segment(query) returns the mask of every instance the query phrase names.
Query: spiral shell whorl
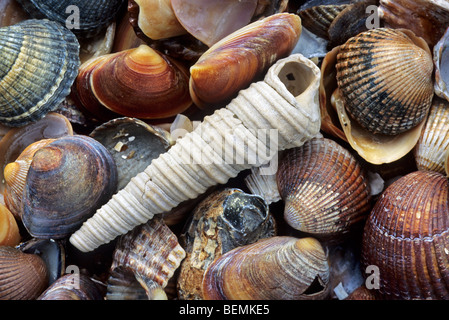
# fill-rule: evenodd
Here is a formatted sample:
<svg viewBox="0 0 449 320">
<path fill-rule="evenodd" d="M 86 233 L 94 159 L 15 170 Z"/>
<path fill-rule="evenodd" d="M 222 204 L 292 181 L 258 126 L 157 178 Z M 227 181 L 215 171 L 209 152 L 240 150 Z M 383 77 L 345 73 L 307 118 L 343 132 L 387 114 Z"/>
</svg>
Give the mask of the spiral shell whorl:
<svg viewBox="0 0 449 320">
<path fill-rule="evenodd" d="M 147 169 L 135 177 L 90 219 L 70 239 L 71 243 L 81 250 L 89 251 L 140 224 L 144 223 L 156 214 L 168 211 L 184 200 L 194 198 L 203 193 L 211 186 L 227 182 L 229 178 L 237 176 L 240 171 L 267 163 L 273 156 L 273 143 L 277 143 L 275 151 L 296 145 L 300 146 L 319 132 L 320 120 L 317 94 L 320 76 L 319 70 L 314 63 L 298 54 L 278 61 L 269 71 L 264 82 L 253 83 L 249 88 L 243 91 L 225 108 L 217 110 L 213 115 L 206 117 L 199 126 L 176 143 L 169 151 L 155 159 Z M 258 140 L 258 130 L 271 130 L 277 130 L 279 137 L 278 141 L 267 142 L 266 136 Z M 302 93 L 312 97 L 301 98 Z M 308 79 L 302 80 L 301 72 Z M 295 82 L 299 83 L 299 88 L 295 88 Z M 291 85 L 286 81 L 291 80 Z"/>
</svg>

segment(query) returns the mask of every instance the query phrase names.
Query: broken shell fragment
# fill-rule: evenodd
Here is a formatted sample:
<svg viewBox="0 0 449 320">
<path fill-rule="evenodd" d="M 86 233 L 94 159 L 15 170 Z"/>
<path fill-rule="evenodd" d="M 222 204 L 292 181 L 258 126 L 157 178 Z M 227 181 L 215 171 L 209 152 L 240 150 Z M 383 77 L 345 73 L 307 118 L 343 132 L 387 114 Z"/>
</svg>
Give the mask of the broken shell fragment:
<svg viewBox="0 0 449 320">
<path fill-rule="evenodd" d="M 318 241 L 312 238 L 304 238 L 300 239 L 286 236 L 279 236 L 260 240 L 256 243 L 236 248 L 216 259 L 208 268 L 203 278 L 203 293 L 206 300 L 317 300 L 326 298 L 329 293 L 329 281 L 330 273 L 326 252 Z"/>
<path fill-rule="evenodd" d="M 190 94 L 194 102 L 198 107 L 203 108 L 220 106 L 229 102 L 237 94 L 239 90 L 244 89 L 261 76 L 276 60 L 286 57 L 291 53 L 297 42 L 301 33 L 301 21 L 298 15 L 284 13 L 279 13 L 254 22 L 230 34 L 209 48 L 190 69 Z"/>
<path fill-rule="evenodd" d="M 308 233 L 318 238 L 335 241 L 348 235 L 354 227 L 363 223 L 370 208 L 370 189 L 367 174 L 353 155 L 347 150 L 332 140 L 324 138 L 315 138 L 308 141 L 301 147 L 284 150 L 277 173 L 277 181 L 280 193 L 285 203 L 284 217 L 288 224 L 295 229 Z"/>
<path fill-rule="evenodd" d="M 44 20 L 26 20 L 15 25 L 0 28 L 0 51 L 3 61 L 0 67 L 0 123 L 10 126 L 21 126 L 40 119 L 50 111 L 54 111 L 70 92 L 71 86 L 77 74 L 79 65 L 79 44 L 74 34 L 69 30 L 55 22 Z"/>
<path fill-rule="evenodd" d="M 188 72 L 185 67 L 146 45 L 142 45 L 138 47 L 88 60 L 81 67 L 75 83 L 76 96 L 84 109 L 101 119 L 105 116 L 105 111 L 110 113 L 109 117 L 114 118 L 122 116 L 150 119 L 168 118 L 184 111 L 189 108 L 192 103 L 188 87 Z"/>
<path fill-rule="evenodd" d="M 431 53 L 429 48 L 423 39 L 416 37 L 411 31 L 382 28 L 377 28 L 360 33 L 356 36 L 349 39 L 345 44 L 341 45 L 337 56 L 336 75 L 338 87 L 342 95 L 347 113 L 361 126 L 367 130 L 376 134 L 395 135 L 402 133 L 414 127 L 423 121 L 430 107 L 433 96 L 433 62 Z"/>
<path fill-rule="evenodd" d="M 117 268 L 128 268 L 146 291 L 149 299 L 152 299 L 158 296 L 159 288 L 163 289 L 166 287 L 169 280 L 180 265 L 185 256 L 185 250 L 179 245 L 177 237 L 174 234 L 166 225 L 160 217 L 158 217 L 136 228 L 119 238 L 116 248 L 113 255 L 113 262 L 111 266 L 111 271 Z"/>
<path fill-rule="evenodd" d="M 280 150 L 300 146 L 318 134 L 320 127 L 320 118 L 318 100 L 318 90 L 320 78 L 320 70 L 312 61 L 299 54 L 294 54 L 275 63 L 268 71 L 264 81 L 257 82 L 241 92 L 227 107 L 217 110 L 211 115 L 206 117 L 194 130 L 178 140 L 174 146 L 154 160 L 143 172 L 134 177 L 128 185 L 120 191 L 76 232 L 70 238 L 71 243 L 81 251 L 90 251 L 152 218 L 156 214 L 168 211 L 183 201 L 195 198 L 214 185 L 225 183 L 241 171 L 267 163 Z M 223 146 L 226 141 L 232 143 L 231 148 Z M 269 138 L 271 133 L 275 133 L 276 137 Z"/>
<path fill-rule="evenodd" d="M 274 236 L 276 232 L 275 221 L 270 212 L 268 205 L 264 199 L 259 196 L 245 193 L 239 189 L 229 188 L 212 193 L 199 203 L 193 212 L 192 217 L 185 231 L 181 234 L 180 241 L 186 252 L 186 257 L 182 263 L 177 283 L 178 291 L 178 297 L 183 300 L 202 299 L 202 281 L 204 273 L 208 267 L 216 258 L 237 247 L 255 242 L 260 239 Z"/>
</svg>

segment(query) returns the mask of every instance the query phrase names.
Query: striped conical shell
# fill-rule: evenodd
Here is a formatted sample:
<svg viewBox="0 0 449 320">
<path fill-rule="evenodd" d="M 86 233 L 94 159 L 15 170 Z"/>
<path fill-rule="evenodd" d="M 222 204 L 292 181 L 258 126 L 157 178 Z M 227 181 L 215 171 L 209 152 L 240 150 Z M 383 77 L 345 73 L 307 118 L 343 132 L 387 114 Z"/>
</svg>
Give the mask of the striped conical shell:
<svg viewBox="0 0 449 320">
<path fill-rule="evenodd" d="M 330 271 L 326 253 L 319 241 L 313 238 L 299 238 L 284 236 L 279 236 L 260 240 L 255 243 L 233 249 L 215 260 L 207 269 L 203 279 L 203 294 L 206 300 L 310 300 L 326 298 L 329 292 L 329 285 Z"/>
<path fill-rule="evenodd" d="M 55 110 L 63 100 L 70 92 L 71 86 L 78 72 L 79 62 L 79 44 L 74 34 L 69 30 L 55 22 L 44 20 L 26 20 L 15 25 L 0 28 L 0 54 L 2 58 L 0 62 L 0 123 L 10 126 L 21 126 L 41 118 L 49 112 Z"/>
<path fill-rule="evenodd" d="M 427 119 L 419 140 L 414 149 L 415 162 L 419 170 L 430 170 L 444 174 L 445 174 L 444 161 L 445 163 L 445 155 L 449 147 L 449 101 L 435 97 Z"/>
<path fill-rule="evenodd" d="M 393 135 L 406 131 L 420 123 L 425 117 L 430 107 L 433 96 L 433 62 L 431 53 L 425 41 L 416 37 L 411 31 L 382 28 L 378 28 L 363 32 L 351 38 L 340 47 L 336 65 L 338 86 L 342 94 L 347 112 L 362 126 L 370 132 Z"/>
<path fill-rule="evenodd" d="M 449 207 L 448 203 L 449 189 L 449 183 L 446 177 L 440 173 L 429 171 L 414 171 L 397 180 L 384 191 L 372 210 L 365 226 L 362 249 L 362 262 L 364 271 L 369 266 L 377 267 L 378 291 L 382 297 L 388 299 L 449 299 Z M 374 286 L 376 274 L 372 274 L 372 281 L 368 281 Z"/>
<path fill-rule="evenodd" d="M 126 187 L 120 191 L 76 232 L 70 238 L 71 243 L 81 250 L 89 251 L 106 242 L 149 220 L 156 214 L 168 211 L 183 201 L 194 198 L 206 192 L 211 186 L 225 183 L 240 172 L 255 166 L 261 166 L 273 158 L 279 150 L 300 146 L 318 134 L 320 126 L 320 117 L 318 101 L 318 90 L 320 78 L 319 68 L 310 60 L 298 53 L 278 61 L 269 70 L 264 80 L 253 84 L 243 91 L 226 107 L 218 110 L 206 117 L 194 130 L 178 140 L 174 146 L 154 160 L 143 172 L 134 177 Z"/>
<path fill-rule="evenodd" d="M 353 155 L 347 150 L 334 141 L 326 138 L 314 138 L 300 147 L 287 150 L 282 155 L 277 173 L 277 181 L 280 194 L 285 203 L 284 217 L 288 224 L 298 230 L 312 234 L 317 237 L 336 238 L 348 233 L 357 223 L 363 221 L 370 208 L 370 189 L 366 173 Z"/>
</svg>

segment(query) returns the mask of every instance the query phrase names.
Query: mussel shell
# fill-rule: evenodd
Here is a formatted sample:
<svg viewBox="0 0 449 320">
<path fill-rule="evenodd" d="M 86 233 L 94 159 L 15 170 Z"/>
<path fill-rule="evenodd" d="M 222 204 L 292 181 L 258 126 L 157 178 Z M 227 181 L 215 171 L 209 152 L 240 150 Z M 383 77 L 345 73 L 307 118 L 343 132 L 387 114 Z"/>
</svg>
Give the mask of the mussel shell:
<svg viewBox="0 0 449 320">
<path fill-rule="evenodd" d="M 79 22 L 79 26 L 75 26 L 70 30 L 84 37 L 91 37 L 95 35 L 113 21 L 126 0 L 38 0 L 17 0 L 30 15 L 32 17 L 38 19 L 48 19 L 57 22 L 62 25 L 66 26 L 67 21 L 74 12 L 73 10 L 69 10 L 71 6 L 76 6 L 79 11 L 79 15 L 77 18 Z"/>
<path fill-rule="evenodd" d="M 357 225 L 364 221 L 370 209 L 370 188 L 367 175 L 358 160 L 347 150 L 334 141 L 326 138 L 314 138 L 307 142 L 302 147 L 285 150 L 279 163 L 277 174 L 277 181 L 280 194 L 285 203 L 284 217 L 289 225 L 298 230 L 309 233 L 315 236 L 334 240 L 347 234 Z"/>
<path fill-rule="evenodd" d="M 408 130 L 419 124 L 425 118 L 430 107 L 433 96 L 433 64 L 431 52 L 424 40 L 415 37 L 411 31 L 383 28 L 378 28 L 363 32 L 351 38 L 344 44 L 340 46 L 336 65 L 338 86 L 341 91 L 348 114 L 367 130 L 374 133 L 380 133 L 386 135 L 395 135 Z"/>
<path fill-rule="evenodd" d="M 435 66 L 435 80 L 434 89 L 436 95 L 449 101 L 449 97 L 448 82 L 449 81 L 448 76 L 449 57 L 448 56 L 449 50 L 447 50 L 448 43 L 447 42 L 449 35 L 449 27 L 439 40 L 435 45 L 433 49 L 433 58 Z"/>
<path fill-rule="evenodd" d="M 278 236 L 260 240 L 255 243 L 233 249 L 215 260 L 206 271 L 203 281 L 203 293 L 206 300 L 303 300 L 324 299 L 329 293 L 329 266 L 326 254 L 320 243 L 312 238 L 304 238 L 300 239 L 286 236 Z"/>
<path fill-rule="evenodd" d="M 20 250 L 16 248 L 8 246 L 0 246 L 0 300 L 30 300 L 35 299 L 48 287 L 48 274 L 46 266 L 43 260 L 37 255 L 24 253 Z"/>
<path fill-rule="evenodd" d="M 338 14 L 346 8 L 350 4 L 331 4 L 327 5 L 318 5 L 314 6 L 298 11 L 298 15 L 300 16 L 302 23 L 303 27 L 320 37 L 329 40 L 329 36 L 328 31 L 331 24 Z"/>
<path fill-rule="evenodd" d="M 446 177 L 440 173 L 429 171 L 414 171 L 397 180 L 386 189 L 374 206 L 368 218 L 363 236 L 362 252 L 362 267 L 366 270 L 367 266 L 373 265 L 379 267 L 379 288 L 378 292 L 384 299 L 449 299 L 449 236 L 449 208 L 447 199 L 449 194 L 449 183 Z"/>
<path fill-rule="evenodd" d="M 114 161 L 107 149 L 97 141 L 87 136 L 75 135 L 59 138 L 35 153 L 29 169 L 23 195 L 23 210 L 22 217 L 24 225 L 32 236 L 39 238 L 51 238 L 56 239 L 66 237 L 80 227 L 83 222 L 87 219 L 116 192 L 117 184 L 117 169 Z"/>
<path fill-rule="evenodd" d="M 55 22 L 44 20 L 31 20 L 24 21 L 12 26 L 0 28 L 0 53 L 3 62 L 0 66 L 0 122 L 9 126 L 21 126 L 41 118 L 49 112 L 55 110 L 58 106 L 69 93 L 72 84 L 78 72 L 79 62 L 79 44 L 74 34 L 69 30 Z"/>
</svg>

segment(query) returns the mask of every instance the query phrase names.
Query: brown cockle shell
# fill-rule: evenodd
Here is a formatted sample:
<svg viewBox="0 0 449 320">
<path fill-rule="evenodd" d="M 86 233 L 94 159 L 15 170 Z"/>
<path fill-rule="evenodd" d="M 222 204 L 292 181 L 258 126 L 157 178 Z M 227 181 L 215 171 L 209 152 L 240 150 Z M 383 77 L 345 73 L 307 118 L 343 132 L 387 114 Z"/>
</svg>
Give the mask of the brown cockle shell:
<svg viewBox="0 0 449 320">
<path fill-rule="evenodd" d="M 202 299 L 202 291 L 201 286 L 204 273 L 208 266 L 217 258 L 234 248 L 255 242 L 260 239 L 276 235 L 276 227 L 274 218 L 269 211 L 268 205 L 262 197 L 246 193 L 239 189 L 228 188 L 213 193 L 200 202 L 193 212 L 191 219 L 185 230 L 181 235 L 180 241 L 186 252 L 186 257 L 182 262 L 177 284 L 178 288 L 178 297 L 183 300 Z"/>
<path fill-rule="evenodd" d="M 149 299 L 153 299 L 155 294 L 159 295 L 160 288 L 165 288 L 169 280 L 180 265 L 181 261 L 185 258 L 185 252 L 178 242 L 176 235 L 171 231 L 160 217 L 159 217 L 139 226 L 119 238 L 113 256 L 113 261 L 110 269 L 113 270 L 117 268 L 126 268 L 130 269 L 138 281 L 146 290 Z"/>
<path fill-rule="evenodd" d="M 48 286 L 48 273 L 47 268 L 43 260 L 38 255 L 25 253 L 16 248 L 8 246 L 0 246 L 0 300 L 32 300 L 37 298 Z"/>
<path fill-rule="evenodd" d="M 255 243 L 233 249 L 215 260 L 206 271 L 203 281 L 203 295 L 206 300 L 318 300 L 326 298 L 329 293 L 329 266 L 326 253 L 319 241 L 313 238 L 298 238 L 286 236 L 278 236 L 260 240 Z"/>
<path fill-rule="evenodd" d="M 386 26 L 393 28 L 404 28 L 412 30 L 415 34 L 425 39 L 429 46 L 435 45 L 445 31 L 449 23 L 449 3 L 445 0 L 442 1 L 438 0 L 380 0 L 378 11 L 379 18 L 384 21 Z"/>
<path fill-rule="evenodd" d="M 240 90 L 247 87 L 261 76 L 276 60 L 286 57 L 291 53 L 297 42 L 301 33 L 301 19 L 297 15 L 286 13 L 279 13 L 254 22 L 230 34 L 209 48 L 190 69 L 190 94 L 195 104 L 202 109 L 211 106 L 216 107 L 230 101 Z"/>
<path fill-rule="evenodd" d="M 334 141 L 326 138 L 314 138 L 300 147 L 284 151 L 280 160 L 277 175 L 277 181 L 280 194 L 285 203 L 284 217 L 288 224 L 296 229 L 316 236 L 334 240 L 348 233 L 358 224 L 364 220 L 370 208 L 370 189 L 368 181 L 368 176 L 355 157 L 347 150 Z"/>
<path fill-rule="evenodd" d="M 68 236 L 75 230 L 116 192 L 117 184 L 117 169 L 113 159 L 105 147 L 91 137 L 80 135 L 72 135 L 59 138 L 36 151 L 32 159 L 26 178 L 26 182 L 22 196 L 22 221 L 29 233 L 36 238 L 45 238 L 60 239 Z"/>
<path fill-rule="evenodd" d="M 424 127 L 421 133 L 421 135 L 414 149 L 414 154 L 416 165 L 419 170 L 429 170 L 445 174 L 444 164 L 445 160 L 445 155 L 449 147 L 449 102 L 434 96 L 434 100 Z"/>
<path fill-rule="evenodd" d="M 416 126 L 424 120 L 430 107 L 433 96 L 433 62 L 430 49 L 423 39 L 415 36 L 411 31 L 382 28 L 377 28 L 360 33 L 356 36 L 351 38 L 344 44 L 340 46 L 336 66 L 338 87 L 342 94 L 346 110 L 351 117 L 367 130 L 376 134 L 395 135 L 406 131 Z"/>
<path fill-rule="evenodd" d="M 368 266 L 376 266 L 379 284 L 378 294 L 385 299 L 449 299 L 449 208 L 448 204 L 449 188 L 449 183 L 446 177 L 440 173 L 429 171 L 414 171 L 397 180 L 386 189 L 374 206 L 368 218 L 363 236 L 362 252 L 362 267 L 365 271 Z"/>
<path fill-rule="evenodd" d="M 80 68 L 79 74 L 75 82 L 76 97 L 87 111 L 100 119 L 107 117 L 114 118 L 120 115 L 145 119 L 155 119 L 171 117 L 188 109 L 192 103 L 189 93 L 188 84 L 189 79 L 188 72 L 184 66 L 145 45 L 135 48 L 102 56 L 86 61 Z"/>
</svg>

